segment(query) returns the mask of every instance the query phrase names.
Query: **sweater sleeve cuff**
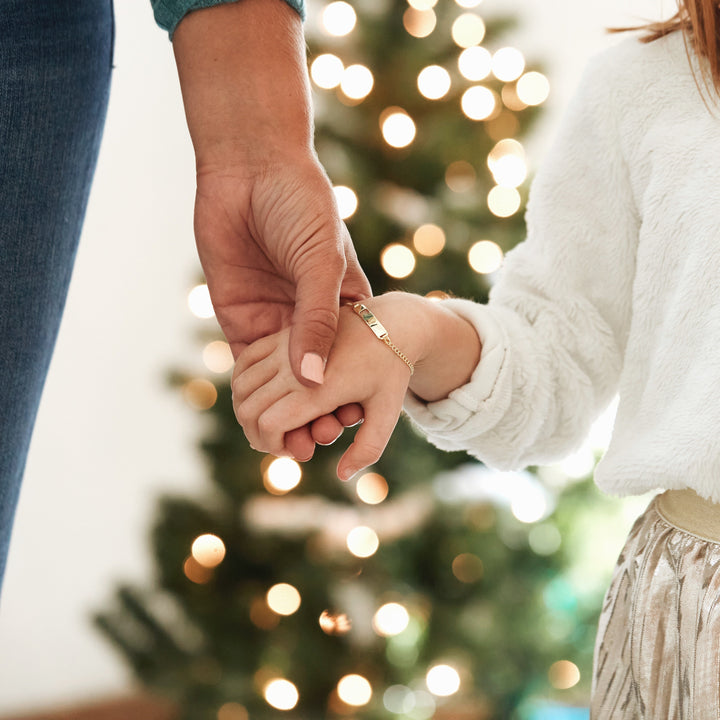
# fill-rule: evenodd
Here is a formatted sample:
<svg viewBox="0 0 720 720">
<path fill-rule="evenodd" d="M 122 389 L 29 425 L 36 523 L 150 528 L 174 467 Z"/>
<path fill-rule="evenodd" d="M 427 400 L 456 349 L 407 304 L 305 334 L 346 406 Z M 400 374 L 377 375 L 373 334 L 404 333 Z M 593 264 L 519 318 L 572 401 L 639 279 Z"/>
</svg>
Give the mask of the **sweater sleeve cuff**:
<svg viewBox="0 0 720 720">
<path fill-rule="evenodd" d="M 186 14 L 194 10 L 205 8 L 229 2 L 235 2 L 239 0 L 150 0 L 156 22 L 162 28 L 168 31 L 171 41 L 177 26 Z M 305 0 L 285 0 L 300 16 L 304 22 L 306 16 Z"/>
<path fill-rule="evenodd" d="M 461 431 L 458 435 L 458 430 L 470 420 L 474 434 L 486 423 L 489 429 L 497 420 L 497 414 L 494 410 L 496 391 L 508 369 L 506 361 L 508 343 L 505 332 L 486 305 L 463 299 L 450 299 L 441 302 L 449 309 L 473 325 L 482 343 L 481 358 L 468 383 L 453 390 L 447 397 L 427 404 L 409 391 L 404 402 L 404 410 L 410 418 L 438 447 L 448 450 L 462 449 L 462 443 L 453 442 L 466 434 Z"/>
</svg>

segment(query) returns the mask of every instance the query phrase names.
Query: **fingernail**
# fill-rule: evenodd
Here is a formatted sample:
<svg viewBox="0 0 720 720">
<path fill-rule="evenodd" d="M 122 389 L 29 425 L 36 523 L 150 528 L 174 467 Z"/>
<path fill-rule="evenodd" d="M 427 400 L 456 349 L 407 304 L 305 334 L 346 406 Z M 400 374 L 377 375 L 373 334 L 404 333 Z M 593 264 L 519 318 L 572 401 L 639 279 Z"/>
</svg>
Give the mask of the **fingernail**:
<svg viewBox="0 0 720 720">
<path fill-rule="evenodd" d="M 323 384 L 324 374 L 324 361 L 317 353 L 306 353 L 303 357 L 301 364 L 301 375 L 307 379 L 319 384 Z"/>
<path fill-rule="evenodd" d="M 358 472 L 359 468 L 349 467 L 351 468 L 347 468 L 339 473 L 339 478 L 344 482 L 348 481 Z"/>
</svg>

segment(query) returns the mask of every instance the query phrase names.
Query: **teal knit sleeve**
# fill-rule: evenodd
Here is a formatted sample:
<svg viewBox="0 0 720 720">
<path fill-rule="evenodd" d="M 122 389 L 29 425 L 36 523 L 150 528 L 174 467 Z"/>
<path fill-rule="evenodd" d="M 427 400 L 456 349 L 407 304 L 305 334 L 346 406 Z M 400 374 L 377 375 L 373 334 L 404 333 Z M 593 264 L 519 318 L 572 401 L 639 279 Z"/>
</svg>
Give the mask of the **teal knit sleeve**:
<svg viewBox="0 0 720 720">
<path fill-rule="evenodd" d="M 190 11 L 220 4 L 226 2 L 234 2 L 238 0 L 150 0 L 157 24 L 168 32 L 171 40 L 176 27 L 181 19 Z M 300 16 L 304 21 L 305 17 L 305 0 L 285 0 Z"/>
</svg>

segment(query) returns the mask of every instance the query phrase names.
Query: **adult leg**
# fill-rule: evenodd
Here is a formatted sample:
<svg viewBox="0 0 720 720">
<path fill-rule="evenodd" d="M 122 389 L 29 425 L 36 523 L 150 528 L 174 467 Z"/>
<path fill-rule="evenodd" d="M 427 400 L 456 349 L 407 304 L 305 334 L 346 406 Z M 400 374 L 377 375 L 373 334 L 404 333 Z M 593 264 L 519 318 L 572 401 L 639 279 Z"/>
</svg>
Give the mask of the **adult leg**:
<svg viewBox="0 0 720 720">
<path fill-rule="evenodd" d="M 0 0 L 0 588 L 2 583 L 13 520 L 32 431 L 43 386 L 60 323 L 100 143 L 106 111 L 112 63 L 113 31 L 112 0 Z"/>
</svg>

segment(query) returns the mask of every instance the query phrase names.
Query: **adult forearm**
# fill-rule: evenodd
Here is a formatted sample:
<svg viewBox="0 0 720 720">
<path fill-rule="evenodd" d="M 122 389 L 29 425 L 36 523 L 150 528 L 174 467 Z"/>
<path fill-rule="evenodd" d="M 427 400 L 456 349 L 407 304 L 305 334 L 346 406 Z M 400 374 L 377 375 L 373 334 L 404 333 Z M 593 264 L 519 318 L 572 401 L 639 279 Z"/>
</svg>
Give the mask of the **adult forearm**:
<svg viewBox="0 0 720 720">
<path fill-rule="evenodd" d="M 188 125 L 200 171 L 212 171 L 230 166 L 253 171 L 289 155 L 312 154 L 312 115 L 301 16 L 282 0 L 243 0 L 190 12 L 179 24 L 172 39 Z"/>
</svg>

